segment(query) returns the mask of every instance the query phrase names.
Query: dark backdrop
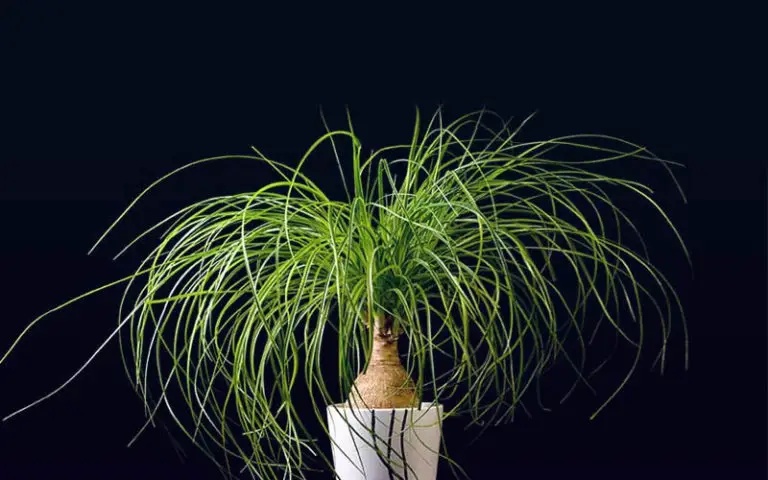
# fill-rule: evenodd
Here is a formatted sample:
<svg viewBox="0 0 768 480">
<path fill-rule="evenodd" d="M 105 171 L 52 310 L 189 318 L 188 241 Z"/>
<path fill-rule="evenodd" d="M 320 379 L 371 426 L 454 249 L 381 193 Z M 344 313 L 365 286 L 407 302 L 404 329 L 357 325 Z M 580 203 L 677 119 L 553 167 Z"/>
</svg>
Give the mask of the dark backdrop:
<svg viewBox="0 0 768 480">
<path fill-rule="evenodd" d="M 365 148 L 409 140 L 414 104 L 429 112 L 442 102 L 449 118 L 483 106 L 521 119 L 537 109 L 527 139 L 590 131 L 620 136 L 647 146 L 660 156 L 688 165 L 677 172 L 690 201 L 683 205 L 668 178 L 642 168 L 626 171 L 626 176 L 650 183 L 684 236 L 694 258 L 693 278 L 671 236 L 656 217 L 643 218 L 656 263 L 673 280 L 685 303 L 691 334 L 691 369 L 685 373 L 677 360 L 663 377 L 642 368 L 617 399 L 594 422 L 587 419 L 610 389 L 597 399 L 582 395 L 548 413 L 491 430 L 470 448 L 460 426 L 448 424 L 449 448 L 474 478 L 679 478 L 765 478 L 766 450 L 765 174 L 763 150 L 745 147 L 762 134 L 756 94 L 756 59 L 750 49 L 757 37 L 746 13 L 681 9 L 579 12 L 527 12 L 476 7 L 447 16 L 443 9 L 423 18 L 406 9 L 380 25 L 387 13 L 368 6 L 355 20 L 338 14 L 328 18 L 297 4 L 282 12 L 199 6 L 162 10 L 17 2 L 0 8 L 0 225 L 1 291 L 0 352 L 37 315 L 82 292 L 130 272 L 138 256 L 110 262 L 125 240 L 187 202 L 216 194 L 256 189 L 268 178 L 238 161 L 186 172 L 146 199 L 93 256 L 85 256 L 91 245 L 134 196 L 158 176 L 189 161 L 210 155 L 246 153 L 251 144 L 277 159 L 292 163 L 322 131 L 317 105 L 322 104 L 330 120 L 343 127 L 343 106 L 348 103 Z M 0 426 L 0 478 L 217 478 L 217 471 L 192 447 L 183 463 L 162 428 L 150 429 L 130 450 L 124 447 L 143 422 L 142 407 L 125 380 L 116 345 L 110 345 L 81 376 L 54 398 Z M 50 391 L 70 376 L 115 327 L 118 292 L 108 292 L 54 315 L 32 332 L 0 369 L 0 412 L 4 415 Z M 318 157 L 307 168 L 327 189 L 339 188 L 334 162 Z M 672 346 L 680 354 L 679 336 Z"/>
</svg>

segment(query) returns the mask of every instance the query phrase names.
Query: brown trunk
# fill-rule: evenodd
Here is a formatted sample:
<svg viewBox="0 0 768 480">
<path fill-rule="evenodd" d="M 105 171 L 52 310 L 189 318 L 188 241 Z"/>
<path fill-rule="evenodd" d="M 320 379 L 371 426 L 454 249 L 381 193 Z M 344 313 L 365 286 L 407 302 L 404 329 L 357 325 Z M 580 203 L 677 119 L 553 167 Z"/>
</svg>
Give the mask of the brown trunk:
<svg viewBox="0 0 768 480">
<path fill-rule="evenodd" d="M 392 319 L 381 315 L 375 318 L 374 326 L 373 345 L 369 364 L 365 372 L 360 374 L 355 381 L 350 394 L 350 403 L 360 408 L 402 408 L 418 406 L 419 401 L 416 395 L 414 382 L 410 378 L 400 362 L 397 343 L 399 333 L 393 332 Z"/>
</svg>

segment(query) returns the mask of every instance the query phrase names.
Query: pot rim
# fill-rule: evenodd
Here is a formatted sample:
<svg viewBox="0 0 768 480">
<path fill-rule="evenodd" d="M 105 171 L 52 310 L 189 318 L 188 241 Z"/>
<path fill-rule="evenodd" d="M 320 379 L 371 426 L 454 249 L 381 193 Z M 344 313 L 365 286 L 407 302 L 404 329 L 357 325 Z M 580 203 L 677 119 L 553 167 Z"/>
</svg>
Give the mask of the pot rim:
<svg viewBox="0 0 768 480">
<path fill-rule="evenodd" d="M 396 411 L 394 412 L 411 411 L 424 411 L 432 409 L 437 409 L 442 411 L 444 405 L 432 402 L 421 402 L 419 407 L 384 408 L 365 408 L 351 407 L 348 403 L 338 403 L 325 406 L 327 410 L 349 410 L 364 411 L 385 412 L 389 412 Z"/>
</svg>

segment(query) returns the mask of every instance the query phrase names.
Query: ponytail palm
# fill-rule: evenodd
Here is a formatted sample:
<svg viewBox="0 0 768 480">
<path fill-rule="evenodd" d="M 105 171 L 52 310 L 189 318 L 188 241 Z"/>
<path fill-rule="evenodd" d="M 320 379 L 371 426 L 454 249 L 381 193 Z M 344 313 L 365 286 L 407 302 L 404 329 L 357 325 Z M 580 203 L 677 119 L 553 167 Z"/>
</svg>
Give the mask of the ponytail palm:
<svg viewBox="0 0 768 480">
<path fill-rule="evenodd" d="M 329 131 L 314 142 L 295 167 L 271 160 L 255 148 L 253 155 L 208 158 L 188 164 L 151 184 L 98 240 L 95 248 L 141 197 L 172 174 L 202 163 L 236 159 L 267 164 L 277 180 L 255 191 L 211 198 L 186 207 L 147 230 L 125 248 L 158 231 L 160 241 L 132 275 L 77 297 L 34 320 L 0 360 L 1 364 L 28 330 L 49 313 L 111 286 L 126 285 L 115 331 L 105 342 L 119 336 L 127 374 L 144 404 L 150 425 L 158 411 L 165 408 L 182 431 L 227 473 L 234 473 L 232 459 L 257 479 L 304 475 L 313 456 L 331 464 L 309 424 L 319 422 L 325 430 L 324 406 L 356 398 L 358 376 L 366 372 L 380 331 L 397 353 L 398 337 L 402 340 L 407 396 L 388 406 L 413 405 L 420 399 L 447 404 L 446 417 L 464 413 L 473 424 L 488 426 L 511 420 L 548 368 L 558 361 L 575 372 L 569 393 L 580 383 L 589 386 L 585 360 L 589 338 L 601 325 L 634 349 L 634 359 L 623 380 L 593 414 L 593 418 L 613 399 L 636 369 L 649 326 L 660 327 L 662 345 L 657 357 L 663 371 L 672 323 L 678 317 L 683 325 L 686 369 L 688 340 L 681 304 L 666 276 L 650 263 L 643 239 L 631 219 L 610 199 L 610 190 L 623 190 L 649 204 L 677 237 L 687 257 L 682 238 L 645 184 L 596 172 L 604 163 L 656 162 L 669 172 L 672 164 L 627 141 L 600 135 L 578 135 L 522 143 L 507 122 L 495 130 L 486 124 L 495 115 L 486 111 L 470 113 L 445 126 L 439 110 L 425 126 L 417 116 L 410 143 L 383 148 L 366 156 L 350 122 L 346 130 Z M 335 200 L 302 172 L 313 153 L 323 144 L 331 146 L 345 185 L 345 200 Z M 621 236 L 629 228 L 642 248 L 630 248 Z M 557 153 L 581 152 L 579 160 L 557 160 Z M 93 357 L 64 385 L 15 414 L 57 393 L 89 363 Z M 352 179 L 348 183 L 342 172 L 351 163 Z"/>
</svg>

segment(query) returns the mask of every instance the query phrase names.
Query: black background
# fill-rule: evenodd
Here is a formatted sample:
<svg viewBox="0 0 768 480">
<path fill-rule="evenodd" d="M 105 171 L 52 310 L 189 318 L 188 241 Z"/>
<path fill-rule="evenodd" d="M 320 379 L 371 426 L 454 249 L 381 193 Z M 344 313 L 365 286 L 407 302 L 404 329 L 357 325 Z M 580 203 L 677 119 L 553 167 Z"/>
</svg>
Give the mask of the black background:
<svg viewBox="0 0 768 480">
<path fill-rule="evenodd" d="M 1 352 L 32 318 L 67 299 L 131 271 L 138 256 L 110 262 L 125 241 L 185 203 L 215 194 L 253 190 L 268 180 L 263 172 L 236 161 L 184 173 L 147 198 L 92 257 L 84 253 L 141 188 L 171 169 L 207 155 L 246 153 L 252 144 L 274 158 L 291 163 L 323 132 L 317 106 L 322 104 L 332 124 L 343 128 L 344 104 L 350 106 L 358 133 L 367 149 L 409 140 L 414 104 L 429 112 L 442 102 L 449 118 L 483 106 L 520 119 L 537 110 L 527 134 L 529 139 L 583 132 L 613 134 L 647 146 L 657 155 L 687 164 L 678 174 L 690 202 L 683 204 L 669 179 L 641 168 L 625 174 L 651 184 L 684 236 L 694 258 L 693 279 L 671 234 L 644 217 L 656 264 L 671 277 L 684 301 L 691 331 L 691 369 L 685 373 L 679 360 L 662 376 L 641 369 L 618 398 L 594 422 L 587 419 L 601 401 L 583 394 L 549 412 L 490 431 L 470 448 L 460 426 L 446 426 L 450 451 L 474 478 L 678 478 L 766 478 L 765 149 L 746 147 L 764 134 L 757 88 L 756 28 L 749 24 L 749 12 L 690 9 L 632 9 L 567 12 L 553 6 L 540 13 L 479 7 L 449 14 L 443 9 L 421 16 L 408 9 L 393 15 L 369 5 L 354 18 L 290 4 L 284 12 L 208 6 L 141 10 L 101 5 L 65 5 L 18 2 L 0 8 L 0 164 Z M 111 344 L 81 376 L 54 398 L 0 426 L 0 478 L 217 478 L 217 471 L 192 447 L 182 464 L 163 429 L 151 429 L 129 450 L 124 446 L 143 423 L 141 404 L 125 380 L 116 346 Z M 0 412 L 4 415 L 43 395 L 69 377 L 115 327 L 118 291 L 101 295 L 53 316 L 31 333 L 0 368 Z M 338 192 L 335 163 L 318 156 L 308 170 L 322 185 Z"/>
</svg>

